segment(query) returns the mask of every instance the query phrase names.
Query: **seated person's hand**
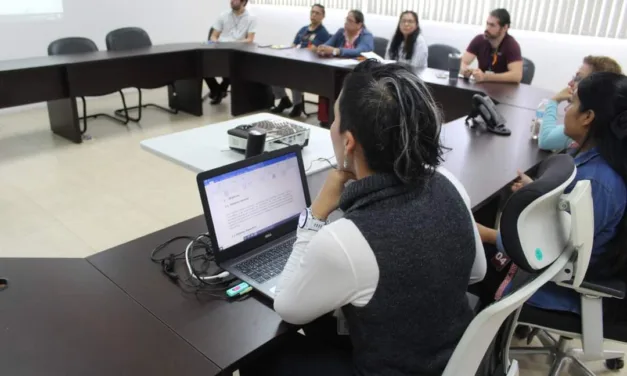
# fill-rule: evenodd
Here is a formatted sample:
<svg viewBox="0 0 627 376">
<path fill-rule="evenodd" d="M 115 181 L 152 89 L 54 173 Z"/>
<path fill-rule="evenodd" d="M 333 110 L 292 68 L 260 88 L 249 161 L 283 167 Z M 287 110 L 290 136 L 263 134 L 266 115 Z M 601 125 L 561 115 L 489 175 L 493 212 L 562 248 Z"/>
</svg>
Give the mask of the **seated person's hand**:
<svg viewBox="0 0 627 376">
<path fill-rule="evenodd" d="M 334 48 L 330 46 L 324 45 L 322 45 L 318 47 L 317 50 L 318 55 L 323 56 L 331 56 L 333 53 Z"/>
<path fill-rule="evenodd" d="M 470 78 L 473 72 L 473 69 L 467 68 L 463 70 L 462 69 L 461 74 L 466 78 Z"/>
<path fill-rule="evenodd" d="M 314 217 L 320 220 L 326 220 L 330 214 L 338 208 L 340 199 L 346 184 L 350 180 L 355 180 L 354 174 L 348 171 L 333 169 L 327 176 L 325 183 L 311 206 L 312 213 Z"/>
<path fill-rule="evenodd" d="M 572 97 L 573 93 L 572 89 L 570 87 L 566 87 L 555 95 L 552 99 L 559 103 L 563 102 L 564 101 L 570 101 Z"/>
<path fill-rule="evenodd" d="M 519 190 L 526 185 L 527 185 L 534 181 L 527 175 L 523 173 L 519 170 L 520 171 L 517 171 L 519 177 L 518 178 L 514 183 L 511 188 L 512 191 L 515 192 Z"/>
<path fill-rule="evenodd" d="M 485 81 L 486 74 L 481 70 L 480 69 L 476 69 L 472 71 L 472 76 L 475 80 L 477 83 Z"/>
</svg>

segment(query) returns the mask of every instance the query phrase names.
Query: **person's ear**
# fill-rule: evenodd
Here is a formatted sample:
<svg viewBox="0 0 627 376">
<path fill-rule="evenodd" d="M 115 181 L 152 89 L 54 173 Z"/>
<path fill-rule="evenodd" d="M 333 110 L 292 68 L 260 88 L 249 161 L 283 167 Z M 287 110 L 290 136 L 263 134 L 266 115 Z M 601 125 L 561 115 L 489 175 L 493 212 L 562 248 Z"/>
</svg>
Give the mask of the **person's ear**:
<svg viewBox="0 0 627 376">
<path fill-rule="evenodd" d="M 580 115 L 581 122 L 584 127 L 589 128 L 591 124 L 594 120 L 595 119 L 595 115 L 594 111 L 590 110 L 586 111 Z"/>
<path fill-rule="evenodd" d="M 351 131 L 346 131 L 343 135 L 344 149 L 346 154 L 352 154 L 355 152 L 356 146 L 356 141 Z"/>
</svg>

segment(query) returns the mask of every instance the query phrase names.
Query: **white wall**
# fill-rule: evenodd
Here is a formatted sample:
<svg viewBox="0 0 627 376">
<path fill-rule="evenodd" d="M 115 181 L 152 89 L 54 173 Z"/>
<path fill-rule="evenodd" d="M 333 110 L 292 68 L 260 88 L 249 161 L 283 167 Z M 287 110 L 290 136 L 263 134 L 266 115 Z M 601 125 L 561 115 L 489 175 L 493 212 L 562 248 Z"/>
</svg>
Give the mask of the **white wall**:
<svg viewBox="0 0 627 376">
<path fill-rule="evenodd" d="M 104 38 L 108 32 L 119 27 L 138 26 L 147 30 L 154 44 L 164 43 L 200 41 L 206 39 L 209 28 L 219 13 L 229 9 L 229 0 L 178 0 L 174 1 L 142 0 L 64 0 L 64 13 L 62 18 L 57 20 L 33 20 L 22 22 L 0 22 L 0 60 L 46 55 L 48 44 L 54 39 L 70 36 L 83 36 L 93 39 L 101 49 L 105 48 Z M 6 1 L 20 1 L 18 0 L 2 0 Z"/>
<path fill-rule="evenodd" d="M 175 1 L 135 0 L 64 0 L 64 17 L 58 20 L 35 20 L 17 23 L 0 22 L 0 60 L 46 55 L 47 43 L 57 38 L 69 36 L 85 36 L 91 38 L 104 50 L 104 38 L 107 32 L 118 27 L 139 26 L 147 30 L 155 44 L 203 40 L 206 36 L 208 29 L 219 13 L 229 9 L 229 0 L 179 0 Z M 535 85 L 553 90 L 563 87 L 576 70 L 585 55 L 592 54 L 613 56 L 627 69 L 627 40 L 620 40 L 547 34 L 513 30 L 512 34 L 519 40 L 525 57 L 532 59 L 536 64 Z M 303 8 L 251 5 L 249 9 L 259 17 L 257 37 L 257 42 L 264 44 L 273 43 L 290 43 L 296 30 L 308 22 L 308 8 Z M 483 29 L 474 26 L 454 25 L 424 21 L 420 24 L 429 43 L 446 43 L 463 50 L 471 38 Z M 366 15 L 366 24 L 375 35 L 390 37 L 398 20 L 394 17 Z M 328 10 L 325 23 L 332 32 L 342 26 L 346 11 Z"/>
<path fill-rule="evenodd" d="M 553 90 L 562 89 L 575 73 L 585 55 L 607 55 L 616 59 L 627 71 L 627 40 L 622 40 L 573 36 L 512 30 L 511 34 L 519 41 L 524 56 L 535 62 L 536 70 L 533 85 Z M 262 44 L 286 44 L 291 43 L 296 30 L 308 23 L 308 8 L 283 7 L 259 5 L 250 8 L 260 18 L 256 41 Z M 442 43 L 451 45 L 463 52 L 471 38 L 484 31 L 481 27 L 449 24 L 425 21 L 421 21 L 421 26 L 428 44 Z M 397 18 L 367 14 L 365 24 L 375 35 L 390 38 L 396 28 Z M 330 32 L 334 32 L 343 25 L 346 15 L 346 11 L 327 10 L 326 25 Z"/>
</svg>

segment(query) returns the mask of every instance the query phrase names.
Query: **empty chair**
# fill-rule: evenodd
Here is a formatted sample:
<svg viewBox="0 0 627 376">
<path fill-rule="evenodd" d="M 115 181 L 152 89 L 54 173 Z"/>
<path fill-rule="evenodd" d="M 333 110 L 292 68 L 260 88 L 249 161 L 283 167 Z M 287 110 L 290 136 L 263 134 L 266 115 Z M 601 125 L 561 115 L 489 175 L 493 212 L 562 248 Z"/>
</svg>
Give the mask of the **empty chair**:
<svg viewBox="0 0 627 376">
<path fill-rule="evenodd" d="M 137 27 L 127 27 L 114 30 L 108 33 L 105 38 L 106 46 L 109 51 L 123 51 L 151 47 L 152 43 L 150 38 L 146 31 Z M 141 88 L 137 88 L 139 96 L 138 102 L 138 106 L 130 107 L 128 109 L 134 109 L 138 110 L 138 117 L 129 119 L 138 122 L 141 120 L 142 114 L 142 108 L 152 107 L 157 108 L 172 114 L 177 114 L 179 110 L 164 107 L 153 103 L 142 104 L 142 92 Z M 121 116 L 121 114 L 124 109 L 115 110 L 116 115 Z M 174 86 L 170 83 L 169 85 L 174 92 Z M 155 89 L 158 87 L 149 87 L 146 89 Z"/>
<path fill-rule="evenodd" d="M 98 51 L 98 47 L 91 39 L 82 37 L 68 37 L 64 38 L 58 39 L 50 43 L 48 47 L 48 56 L 89 53 Z M 125 116 L 121 119 L 115 117 L 104 113 L 99 113 L 91 115 L 87 115 L 87 109 L 85 97 L 81 96 L 83 116 L 78 119 L 83 121 L 83 127 L 80 134 L 84 134 L 87 130 L 87 119 L 91 118 L 104 117 L 125 125 L 129 123 L 128 111 L 124 96 L 119 90 L 124 108 L 122 110 Z M 104 95 L 111 94 L 108 92 L 101 93 L 97 95 Z"/>
<path fill-rule="evenodd" d="M 546 160 L 541 166 L 537 179 L 512 195 L 506 204 L 500 222 L 500 228 L 504 249 L 518 268 L 512 282 L 511 290 L 500 300 L 488 306 L 473 319 L 459 342 L 442 376 L 474 375 L 489 376 L 518 375 L 517 362 L 509 359 L 509 344 L 522 306 L 539 288 L 553 280 L 564 280 L 573 268 L 573 261 L 589 259 L 592 249 L 592 235 L 593 231 L 591 186 L 589 181 L 579 181 L 569 195 L 563 193 L 575 178 L 576 170 L 573 158 L 566 155 L 557 155 Z"/>
<path fill-rule="evenodd" d="M 522 83 L 527 84 L 531 84 L 535 74 L 535 65 L 532 61 L 528 59 L 523 57 L 523 76 L 521 82 Z"/>
<path fill-rule="evenodd" d="M 388 39 L 381 37 L 374 37 L 374 52 L 378 55 L 382 57 L 385 57 L 386 52 L 389 41 Z"/>
<path fill-rule="evenodd" d="M 429 46 L 428 51 L 428 67 L 434 69 L 449 70 L 448 61 L 449 54 L 460 54 L 459 50 L 451 46 L 442 44 L 435 44 Z"/>
</svg>

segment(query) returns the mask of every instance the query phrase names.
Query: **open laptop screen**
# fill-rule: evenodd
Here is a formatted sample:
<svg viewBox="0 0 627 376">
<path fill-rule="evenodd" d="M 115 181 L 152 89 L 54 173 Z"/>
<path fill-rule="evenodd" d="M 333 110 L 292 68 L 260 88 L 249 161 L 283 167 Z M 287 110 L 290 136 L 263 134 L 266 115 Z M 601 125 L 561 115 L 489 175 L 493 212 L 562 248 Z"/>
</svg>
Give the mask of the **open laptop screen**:
<svg viewBox="0 0 627 376">
<path fill-rule="evenodd" d="M 217 242 L 217 249 L 224 250 L 268 231 L 298 217 L 302 211 L 307 206 L 303 184 L 299 168 L 299 161 L 296 153 L 292 152 L 204 180 L 205 191 Z"/>
</svg>

